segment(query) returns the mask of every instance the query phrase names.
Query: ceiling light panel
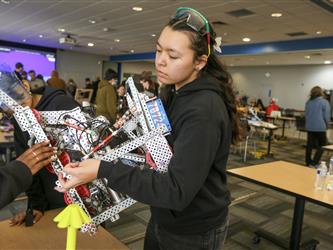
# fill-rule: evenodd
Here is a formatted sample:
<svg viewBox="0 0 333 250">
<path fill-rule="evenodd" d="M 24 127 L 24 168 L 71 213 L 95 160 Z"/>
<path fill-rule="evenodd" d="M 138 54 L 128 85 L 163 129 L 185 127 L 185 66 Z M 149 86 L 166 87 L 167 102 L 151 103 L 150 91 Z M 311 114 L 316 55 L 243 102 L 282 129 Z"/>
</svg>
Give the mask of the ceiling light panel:
<svg viewBox="0 0 333 250">
<path fill-rule="evenodd" d="M 132 6 L 132 10 L 139 12 L 144 10 L 143 9 L 143 8 L 138 6 L 134 6 L 133 8 Z"/>
<path fill-rule="evenodd" d="M 278 18 L 282 16 L 282 13 L 272 13 L 271 16 L 272 17 Z"/>
</svg>

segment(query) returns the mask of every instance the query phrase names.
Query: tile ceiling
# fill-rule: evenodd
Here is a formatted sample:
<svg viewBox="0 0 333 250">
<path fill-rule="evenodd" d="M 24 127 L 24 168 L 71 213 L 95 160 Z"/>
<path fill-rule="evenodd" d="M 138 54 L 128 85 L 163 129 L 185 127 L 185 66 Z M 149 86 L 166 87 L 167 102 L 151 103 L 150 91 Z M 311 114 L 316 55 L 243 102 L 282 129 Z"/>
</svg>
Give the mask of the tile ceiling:
<svg viewBox="0 0 333 250">
<path fill-rule="evenodd" d="M 0 40 L 10 41 L 30 44 L 78 51 L 102 55 L 127 54 L 132 50 L 136 53 L 149 52 L 154 50 L 155 41 L 161 29 L 178 6 L 186 6 L 196 8 L 205 14 L 210 21 L 227 23 L 214 25 L 215 31 L 223 37 L 224 44 L 242 44 L 242 37 L 250 37 L 252 43 L 327 36 L 333 36 L 333 13 L 321 7 L 309 0 L 223 0 L 212 1 L 144 0 L 140 1 L 114 0 L 105 1 L 69 0 L 0 0 Z M 58 31 L 59 27 L 65 29 L 77 42 L 75 46 L 59 44 L 59 38 L 67 36 Z M 283 17 L 277 18 L 270 17 L 273 12 L 281 12 Z M 131 9 L 135 6 L 143 7 L 143 12 L 136 12 Z M 286 33 L 300 33 L 307 33 L 301 36 L 291 37 Z M 237 17 L 233 12 L 250 13 L 249 15 Z M 88 42 L 95 43 L 94 47 L 87 47 Z M 88 20 L 95 20 L 94 24 Z M 118 38 L 121 42 L 114 42 Z M 333 52 L 327 51 L 331 56 Z M 318 30 L 322 34 L 316 34 Z M 151 36 L 156 33 L 156 37 Z"/>
</svg>

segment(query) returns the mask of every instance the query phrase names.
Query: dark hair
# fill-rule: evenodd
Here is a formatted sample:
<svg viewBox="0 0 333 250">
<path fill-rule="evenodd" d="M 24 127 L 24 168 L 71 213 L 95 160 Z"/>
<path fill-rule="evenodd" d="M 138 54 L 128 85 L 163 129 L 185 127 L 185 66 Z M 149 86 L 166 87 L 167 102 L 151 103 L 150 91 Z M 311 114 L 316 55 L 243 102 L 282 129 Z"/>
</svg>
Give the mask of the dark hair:
<svg viewBox="0 0 333 250">
<path fill-rule="evenodd" d="M 150 71 L 143 71 L 140 76 L 140 81 L 146 81 L 150 83 L 148 84 L 152 84 L 153 83 L 152 78 L 152 72 Z"/>
<path fill-rule="evenodd" d="M 33 70 L 31 70 L 27 73 L 31 74 L 29 73 L 34 73 L 35 75 L 35 71 Z"/>
<path fill-rule="evenodd" d="M 16 70 L 17 69 L 22 68 L 24 67 L 22 63 L 21 62 L 17 62 L 15 65 Z"/>
<path fill-rule="evenodd" d="M 318 97 L 323 96 L 324 96 L 324 93 L 322 89 L 320 88 L 322 87 L 316 86 L 312 88 L 310 92 L 310 100 L 312 100 Z"/>
<path fill-rule="evenodd" d="M 214 53 L 211 53 L 208 59 L 206 66 L 201 71 L 219 80 L 221 89 L 221 96 L 226 106 L 232 125 L 232 139 L 235 143 L 239 138 L 240 134 L 239 123 L 239 119 L 237 114 L 235 92 L 234 93 L 233 83 L 231 75 L 227 72 L 226 67 L 222 64 Z M 191 48 L 195 53 L 195 59 L 203 55 L 208 55 L 208 49 L 206 36 L 202 36 L 186 24 L 186 19 L 171 19 L 167 25 L 169 27 L 173 30 L 178 31 L 183 31 L 190 35 L 189 36 L 191 43 Z M 212 52 L 215 40 L 216 34 L 209 23 L 211 39 L 209 46 Z"/>
<path fill-rule="evenodd" d="M 43 75 L 39 74 L 36 76 L 36 78 L 44 81 L 44 79 Z"/>
<path fill-rule="evenodd" d="M 85 78 L 85 81 L 90 81 L 90 78 Z"/>
<path fill-rule="evenodd" d="M 264 111 L 265 107 L 261 99 L 259 98 L 256 103 L 256 106 L 263 109 Z"/>
<path fill-rule="evenodd" d="M 117 72 L 112 69 L 107 69 L 105 73 L 105 80 L 109 80 L 116 79 L 118 78 Z"/>
</svg>

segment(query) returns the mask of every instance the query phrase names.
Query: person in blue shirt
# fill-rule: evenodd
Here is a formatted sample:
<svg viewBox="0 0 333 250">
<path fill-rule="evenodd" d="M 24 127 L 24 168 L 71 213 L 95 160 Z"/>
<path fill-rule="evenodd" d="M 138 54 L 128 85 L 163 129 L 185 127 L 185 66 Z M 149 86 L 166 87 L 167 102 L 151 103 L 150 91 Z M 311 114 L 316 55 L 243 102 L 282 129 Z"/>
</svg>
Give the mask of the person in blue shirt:
<svg viewBox="0 0 333 250">
<path fill-rule="evenodd" d="M 329 103 L 324 97 L 324 91 L 318 86 L 316 86 L 311 89 L 310 95 L 310 99 L 306 102 L 305 109 L 305 113 L 307 136 L 306 158 L 305 160 L 307 166 L 314 166 L 318 164 L 323 153 L 322 146 L 326 145 L 327 141 L 326 134 L 326 130 L 327 130 L 331 112 Z M 315 147 L 316 151 L 312 159 L 312 151 Z"/>
</svg>

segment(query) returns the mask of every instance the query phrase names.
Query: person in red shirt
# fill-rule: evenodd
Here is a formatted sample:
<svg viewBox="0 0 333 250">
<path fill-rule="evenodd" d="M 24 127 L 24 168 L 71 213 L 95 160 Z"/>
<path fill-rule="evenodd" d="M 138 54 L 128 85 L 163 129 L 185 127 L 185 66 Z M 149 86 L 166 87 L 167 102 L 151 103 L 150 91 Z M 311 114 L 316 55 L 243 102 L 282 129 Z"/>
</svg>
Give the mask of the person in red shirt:
<svg viewBox="0 0 333 250">
<path fill-rule="evenodd" d="M 279 111 L 280 109 L 280 107 L 276 104 L 277 100 L 274 98 L 272 98 L 269 105 L 267 106 L 266 111 L 266 115 L 269 115 L 267 116 L 271 115 L 272 111 Z"/>
</svg>

